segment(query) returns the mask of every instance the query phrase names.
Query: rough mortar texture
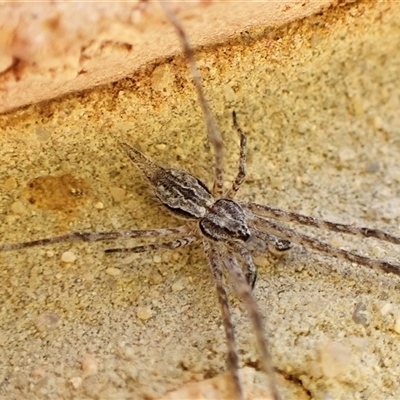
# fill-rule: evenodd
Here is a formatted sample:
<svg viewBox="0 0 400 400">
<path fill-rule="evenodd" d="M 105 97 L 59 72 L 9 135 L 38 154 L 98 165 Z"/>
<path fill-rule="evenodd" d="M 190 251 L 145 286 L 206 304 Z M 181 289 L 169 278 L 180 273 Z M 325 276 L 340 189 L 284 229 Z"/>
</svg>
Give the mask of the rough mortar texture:
<svg viewBox="0 0 400 400">
<path fill-rule="evenodd" d="M 133 74 L 140 66 L 176 55 L 180 50 L 180 44 L 173 26 L 167 21 L 164 13 L 157 1 L 132 0 L 128 2 L 117 0 L 110 2 L 32 2 L 28 3 L 6 2 L 0 4 L 0 114 L 19 107 L 116 81 Z M 338 0 L 324 0 L 304 2 L 294 2 L 290 0 L 258 2 L 254 1 L 234 2 L 227 0 L 192 0 L 188 2 L 171 2 L 170 6 L 178 18 L 186 22 L 185 26 L 194 47 L 223 42 L 242 31 L 250 30 L 257 26 L 279 26 L 322 11 Z"/>
<path fill-rule="evenodd" d="M 351 3 L 279 29 L 250 31 L 222 46 L 196 52 L 210 106 L 220 126 L 226 146 L 226 176 L 229 183 L 237 174 L 238 140 L 230 115 L 233 109 L 248 136 L 248 177 L 237 197 L 340 222 L 377 227 L 399 233 L 400 215 L 400 112 L 400 45 L 399 2 L 365 2 Z M 226 352 L 223 329 L 212 281 L 200 246 L 146 254 L 106 255 L 103 249 L 134 244 L 119 241 L 115 243 L 71 243 L 0 253 L 0 383 L 0 399 L 135 399 L 178 398 L 183 385 L 224 377 Z M 186 169 L 211 186 L 214 162 L 207 141 L 203 119 L 184 59 L 178 57 L 144 70 L 130 78 L 96 90 L 23 109 L 0 117 L 1 162 L 0 169 L 0 243 L 19 242 L 75 231 L 97 231 L 176 226 L 181 224 L 158 205 L 144 178 L 118 148 L 117 141 L 127 141 L 158 162 Z M 290 255 L 277 261 L 266 254 L 258 254 L 259 277 L 254 294 L 262 312 L 282 394 L 285 399 L 400 399 L 399 276 L 380 274 L 297 246 Z M 230 292 L 243 374 L 253 370 L 258 389 L 266 391 L 252 331 L 241 302 Z M 301 228 L 330 243 L 362 254 L 399 262 L 398 248 L 382 243 Z M 228 384 L 212 384 L 222 391 L 213 398 L 232 398 Z M 201 382 L 191 393 L 192 398 L 204 398 Z M 249 400 L 257 398 L 246 385 Z"/>
</svg>

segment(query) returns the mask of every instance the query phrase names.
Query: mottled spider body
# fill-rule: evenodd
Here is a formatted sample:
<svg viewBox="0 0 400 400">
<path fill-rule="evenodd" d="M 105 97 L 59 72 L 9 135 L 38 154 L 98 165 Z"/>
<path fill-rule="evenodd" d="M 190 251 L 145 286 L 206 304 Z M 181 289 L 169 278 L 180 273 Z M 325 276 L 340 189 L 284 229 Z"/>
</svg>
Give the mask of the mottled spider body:
<svg viewBox="0 0 400 400">
<path fill-rule="evenodd" d="M 216 199 L 204 183 L 189 173 L 178 169 L 164 168 L 156 164 L 132 146 L 123 142 L 122 147 L 134 163 L 146 176 L 150 182 L 159 201 L 171 212 L 182 219 L 193 220 L 198 220 L 198 225 L 202 234 L 208 238 L 217 241 L 233 241 L 246 242 L 251 235 L 247 222 L 246 212 L 239 204 L 231 199 L 225 198 Z M 236 126 L 236 116 L 234 112 L 234 121 Z"/>
</svg>

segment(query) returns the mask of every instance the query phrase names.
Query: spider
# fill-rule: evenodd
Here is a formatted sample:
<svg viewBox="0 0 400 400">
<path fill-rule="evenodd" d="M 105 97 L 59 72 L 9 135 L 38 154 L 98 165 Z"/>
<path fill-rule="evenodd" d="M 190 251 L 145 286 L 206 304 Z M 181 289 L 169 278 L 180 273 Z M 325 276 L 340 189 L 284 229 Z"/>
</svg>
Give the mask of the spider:
<svg viewBox="0 0 400 400">
<path fill-rule="evenodd" d="M 252 292 L 256 281 L 257 271 L 250 253 L 245 244 L 252 237 L 258 238 L 272 246 L 277 252 L 284 252 L 290 249 L 293 243 L 371 268 L 400 275 L 400 266 L 389 262 L 371 259 L 330 245 L 319 240 L 298 232 L 280 223 L 295 222 L 305 225 L 363 237 L 370 237 L 400 245 L 400 238 L 378 229 L 340 224 L 286 211 L 266 205 L 233 200 L 246 176 L 246 136 L 237 121 L 236 114 L 233 110 L 233 124 L 240 138 L 240 157 L 238 171 L 230 190 L 224 193 L 223 143 L 202 88 L 200 76 L 194 58 L 194 54 L 182 25 L 165 3 L 161 3 L 168 18 L 175 28 L 181 41 L 192 75 L 207 126 L 209 140 L 214 150 L 215 162 L 213 187 L 211 191 L 201 180 L 183 170 L 160 166 L 133 147 L 126 143 L 120 143 L 121 148 L 145 176 L 152 187 L 158 200 L 172 213 L 186 221 L 183 225 L 171 228 L 159 229 L 104 232 L 74 232 L 60 236 L 41 239 L 21 243 L 0 245 L 0 251 L 14 250 L 69 241 L 82 241 L 91 242 L 124 238 L 159 238 L 159 242 L 128 248 L 114 248 L 105 250 L 106 253 L 125 252 L 137 253 L 162 249 L 175 249 L 197 242 L 201 242 L 213 278 L 222 315 L 228 349 L 227 362 L 238 400 L 245 398 L 239 376 L 239 362 L 232 319 L 223 274 L 225 269 L 245 305 L 254 330 L 260 353 L 260 359 L 268 380 L 272 398 L 276 400 L 281 399 L 275 382 L 273 365 L 264 330 L 264 324 Z"/>
</svg>

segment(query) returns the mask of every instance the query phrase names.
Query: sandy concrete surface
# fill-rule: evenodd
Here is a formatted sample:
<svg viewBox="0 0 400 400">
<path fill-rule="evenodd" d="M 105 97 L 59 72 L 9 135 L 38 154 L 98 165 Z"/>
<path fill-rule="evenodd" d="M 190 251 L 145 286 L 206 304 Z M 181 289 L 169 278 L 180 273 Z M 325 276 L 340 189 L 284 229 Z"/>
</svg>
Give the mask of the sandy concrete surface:
<svg viewBox="0 0 400 400">
<path fill-rule="evenodd" d="M 173 56 L 181 50 L 174 28 L 166 19 L 158 1 L 135 0 L 127 1 L 115 0 L 111 2 L 4 2 L 0 4 L 0 113 L 26 105 L 54 98 L 58 96 L 117 81 L 128 76 L 145 64 Z M 180 2 L 170 2 L 170 7 L 180 20 L 185 21 L 186 30 L 190 36 L 192 46 L 202 46 L 224 42 L 241 31 L 251 30 L 258 26 L 280 26 L 325 10 L 336 0 L 326 0 L 299 2 L 291 0 L 234 2 L 227 0 L 192 0 Z"/>
<path fill-rule="evenodd" d="M 399 2 L 355 2 L 277 30 L 246 32 L 228 44 L 196 53 L 205 89 L 225 141 L 227 181 L 235 178 L 238 155 L 238 137 L 232 126 L 231 113 L 234 109 L 248 137 L 248 177 L 237 197 L 336 221 L 378 227 L 398 234 L 400 221 L 400 111 L 400 49 Z M 103 249 L 136 244 L 119 241 L 112 243 L 69 243 L 0 253 L 0 399 L 131 399 L 184 398 L 178 393 L 191 393 L 191 398 L 205 398 L 204 387 L 221 388 L 212 398 L 232 398 L 228 385 L 210 383 L 207 379 L 226 380 L 224 332 L 210 275 L 201 247 L 134 255 L 106 255 Z M 97 231 L 177 226 L 181 223 L 159 206 L 144 179 L 118 147 L 116 142 L 126 140 L 160 163 L 185 168 L 210 185 L 212 181 L 212 159 L 197 98 L 183 59 L 177 58 L 143 70 L 133 77 L 103 88 L 20 110 L 0 117 L 1 160 L 0 171 L 0 243 L 13 243 L 75 231 Z M 400 399 L 400 305 L 400 279 L 296 247 L 291 254 L 277 261 L 267 254 L 255 255 L 260 274 L 254 294 L 263 313 L 280 389 L 285 399 Z M 238 336 L 242 372 L 246 376 L 248 399 L 266 398 L 266 382 L 260 368 L 253 332 L 240 302 L 231 291 L 232 311 Z M 399 248 L 374 241 L 303 229 L 330 243 L 372 257 L 400 263 Z"/>
</svg>

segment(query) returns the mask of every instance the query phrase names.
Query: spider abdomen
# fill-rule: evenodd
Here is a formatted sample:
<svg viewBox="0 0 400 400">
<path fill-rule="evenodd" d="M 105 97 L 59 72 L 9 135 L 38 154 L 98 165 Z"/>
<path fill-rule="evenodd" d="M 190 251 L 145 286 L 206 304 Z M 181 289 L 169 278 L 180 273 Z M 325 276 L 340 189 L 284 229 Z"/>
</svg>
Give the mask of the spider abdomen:
<svg viewBox="0 0 400 400">
<path fill-rule="evenodd" d="M 246 216 L 244 211 L 240 205 L 234 201 L 229 199 L 219 199 L 214 204 L 209 211 L 200 221 L 199 225 L 202 232 L 205 236 L 217 241 L 222 241 L 239 240 L 243 242 L 247 241 L 250 237 L 250 231 L 247 225 Z"/>
<path fill-rule="evenodd" d="M 156 196 L 169 210 L 178 216 L 188 219 L 201 219 L 207 214 L 208 209 L 212 207 L 215 201 L 214 197 L 204 183 L 189 173 L 185 171 L 177 169 L 160 169 L 155 176 L 152 182 L 154 186 Z"/>
</svg>

